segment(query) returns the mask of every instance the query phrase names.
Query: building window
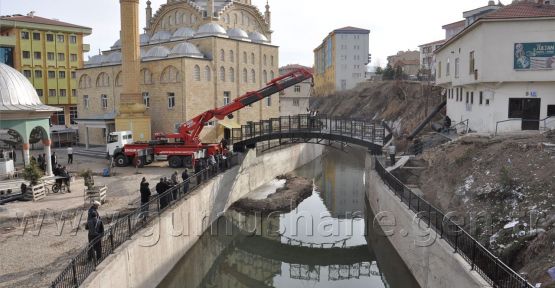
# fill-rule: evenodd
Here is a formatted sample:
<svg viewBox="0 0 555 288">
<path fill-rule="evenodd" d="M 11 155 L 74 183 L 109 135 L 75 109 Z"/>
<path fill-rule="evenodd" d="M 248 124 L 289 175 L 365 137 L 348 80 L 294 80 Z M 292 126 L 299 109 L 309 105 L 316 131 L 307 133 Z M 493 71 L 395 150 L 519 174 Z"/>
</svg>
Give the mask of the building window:
<svg viewBox="0 0 555 288">
<path fill-rule="evenodd" d="M 234 61 L 234 52 L 235 51 L 231 50 L 229 52 L 229 61 L 233 63 Z"/>
<path fill-rule="evenodd" d="M 79 117 L 78 116 L 77 107 L 75 106 L 71 106 L 73 107 L 69 107 L 70 119 L 70 124 L 76 124 L 75 120 Z"/>
<path fill-rule="evenodd" d="M 194 79 L 195 81 L 199 81 L 201 80 L 200 73 L 200 67 L 197 65 L 195 65 L 194 70 Z"/>
<path fill-rule="evenodd" d="M 479 94 L 479 105 L 482 105 L 483 103 L 483 91 L 480 91 Z"/>
<path fill-rule="evenodd" d="M 108 98 L 106 94 L 102 94 L 101 97 L 101 105 L 103 109 L 107 109 L 108 107 Z"/>
<path fill-rule="evenodd" d="M 31 78 L 31 70 L 23 70 L 23 75 L 27 78 Z"/>
<path fill-rule="evenodd" d="M 37 94 L 39 97 L 43 97 L 43 89 L 36 89 Z"/>
<path fill-rule="evenodd" d="M 459 58 L 456 58 L 455 61 L 455 78 L 458 78 L 459 76 Z"/>
<path fill-rule="evenodd" d="M 519 98 L 509 98 L 509 113 L 508 117 L 511 118 L 522 118 L 523 112 L 524 103 L 525 99 Z"/>
<path fill-rule="evenodd" d="M 471 92 L 470 95 L 470 104 L 472 104 L 473 106 L 474 100 L 474 92 Z"/>
<path fill-rule="evenodd" d="M 41 34 L 38 32 L 34 32 L 33 35 L 33 40 L 40 41 L 41 37 Z"/>
<path fill-rule="evenodd" d="M 233 83 L 234 81 L 235 83 L 235 74 L 234 69 L 232 66 L 229 71 L 229 81 Z"/>
<path fill-rule="evenodd" d="M 265 54 L 263 57 L 263 63 L 265 67 L 267 64 L 267 57 Z"/>
<path fill-rule="evenodd" d="M 447 59 L 446 68 L 446 76 L 450 76 L 450 59 Z"/>
<path fill-rule="evenodd" d="M 72 97 L 76 97 L 77 95 L 77 90 L 76 89 L 72 89 L 71 91 L 71 95 Z"/>
<path fill-rule="evenodd" d="M 22 58 L 26 59 L 30 59 L 30 51 L 22 51 Z"/>
<path fill-rule="evenodd" d="M 296 107 L 300 106 L 300 102 L 299 99 L 294 99 L 293 102 L 293 106 L 298 106 Z"/>
<path fill-rule="evenodd" d="M 67 92 L 66 89 L 60 89 L 59 93 L 60 91 L 60 97 L 65 97 L 67 96 Z"/>
<path fill-rule="evenodd" d="M 42 70 L 35 70 L 35 78 L 42 78 Z"/>
<path fill-rule="evenodd" d="M 48 78 L 54 79 L 56 78 L 56 74 L 55 71 L 48 71 Z"/>
<path fill-rule="evenodd" d="M 52 124 L 59 125 L 65 125 L 65 118 L 64 111 L 58 111 L 54 113 L 54 122 L 57 122 Z"/>
<path fill-rule="evenodd" d="M 255 54 L 253 53 L 251 53 L 251 64 L 254 65 L 255 63 Z"/>
<path fill-rule="evenodd" d="M 75 62 L 79 61 L 78 60 L 77 54 L 70 54 L 70 61 Z"/>
<path fill-rule="evenodd" d="M 211 70 L 209 66 L 205 66 L 205 77 L 206 81 L 211 81 Z"/>
<path fill-rule="evenodd" d="M 57 42 L 63 43 L 65 40 L 65 36 L 63 35 L 57 35 Z"/>
<path fill-rule="evenodd" d="M 473 51 L 472 50 L 469 54 L 469 74 L 473 74 L 475 71 L 475 56 L 474 58 L 475 52 Z"/>
<path fill-rule="evenodd" d="M 268 96 L 266 99 L 266 105 L 269 107 L 272 105 L 271 102 L 272 104 L 271 97 L 272 96 Z"/>
<path fill-rule="evenodd" d="M 76 44 L 77 42 L 77 36 L 72 35 L 70 36 L 69 37 L 69 42 L 72 44 Z"/>
<path fill-rule="evenodd" d="M 224 95 L 223 102 L 224 105 L 228 105 L 230 102 L 230 92 L 228 91 L 224 91 Z"/>
<path fill-rule="evenodd" d="M 71 71 L 71 77 L 72 79 L 76 79 L 76 72 L 75 71 Z"/>
<path fill-rule="evenodd" d="M 247 83 L 248 82 L 248 78 L 246 77 L 248 77 L 248 73 L 247 69 L 243 69 L 243 76 L 242 74 L 243 78 L 243 83 Z"/>
<path fill-rule="evenodd" d="M 30 39 L 29 38 L 29 32 L 23 31 L 21 33 L 21 39 L 26 40 Z"/>
<path fill-rule="evenodd" d="M 225 61 L 225 52 L 222 48 L 220 51 L 220 61 Z"/>
<path fill-rule="evenodd" d="M 65 54 L 63 53 L 58 53 L 58 61 L 65 61 Z"/>
<path fill-rule="evenodd" d="M 441 60 L 439 63 L 438 61 L 438 66 L 437 77 L 440 78 L 442 74 L 441 71 L 442 73 L 442 65 Z"/>
<path fill-rule="evenodd" d="M 271 80 L 273 80 L 275 77 L 275 75 L 273 71 L 272 72 L 271 70 L 270 75 Z"/>
<path fill-rule="evenodd" d="M 220 70 L 220 81 L 225 82 L 225 78 L 226 72 L 224 67 L 221 67 Z"/>
<path fill-rule="evenodd" d="M 89 97 L 88 95 L 84 95 L 83 98 L 83 105 L 85 109 L 88 109 L 89 107 Z"/>
<path fill-rule="evenodd" d="M 34 59 L 36 60 L 40 60 L 41 58 L 41 52 L 34 52 Z"/>
<path fill-rule="evenodd" d="M 243 52 L 243 63 L 246 64 L 247 64 L 247 52 Z"/>
<path fill-rule="evenodd" d="M 55 89 L 49 89 L 49 91 L 48 96 L 51 97 L 55 97 L 57 96 L 56 91 Z"/>
<path fill-rule="evenodd" d="M 256 73 L 254 69 L 251 69 L 251 81 L 252 83 L 256 83 Z"/>
<path fill-rule="evenodd" d="M 169 92 L 168 94 L 167 92 L 168 102 L 168 109 L 173 109 L 175 106 L 175 93 L 171 92 Z"/>
<path fill-rule="evenodd" d="M 554 117 L 555 115 L 555 105 L 547 105 L 547 116 L 550 117 Z"/>
<path fill-rule="evenodd" d="M 468 105 L 469 101 L 469 93 L 467 90 L 466 95 L 466 102 Z"/>
<path fill-rule="evenodd" d="M 47 60 L 52 61 L 56 60 L 55 59 L 55 54 L 52 52 L 47 52 Z"/>
<path fill-rule="evenodd" d="M 61 79 L 65 79 L 66 77 L 65 71 L 59 71 L 59 78 Z"/>
<path fill-rule="evenodd" d="M 301 86 L 299 85 L 295 85 L 294 88 L 294 92 L 299 93 L 301 92 Z"/>
<path fill-rule="evenodd" d="M 53 42 L 54 40 L 54 35 L 52 34 L 46 34 L 46 41 L 49 42 Z"/>
<path fill-rule="evenodd" d="M 147 107 L 145 108 L 150 108 L 150 99 L 149 92 L 143 92 L 142 94 L 143 100 L 143 104 Z"/>
<path fill-rule="evenodd" d="M 274 66 L 274 56 L 271 56 L 270 59 L 271 60 L 270 63 L 271 66 Z"/>
</svg>

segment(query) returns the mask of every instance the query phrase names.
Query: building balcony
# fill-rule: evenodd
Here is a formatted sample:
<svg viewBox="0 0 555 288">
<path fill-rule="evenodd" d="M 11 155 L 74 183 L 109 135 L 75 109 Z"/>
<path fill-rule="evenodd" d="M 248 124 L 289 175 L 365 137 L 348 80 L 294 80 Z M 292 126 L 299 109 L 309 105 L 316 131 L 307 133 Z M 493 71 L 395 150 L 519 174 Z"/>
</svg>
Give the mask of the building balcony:
<svg viewBox="0 0 555 288">
<path fill-rule="evenodd" d="M 0 45 L 5 46 L 15 46 L 16 44 L 16 39 L 15 35 L 11 36 L 0 36 Z"/>
<path fill-rule="evenodd" d="M 90 44 L 83 44 L 83 52 L 89 52 L 90 50 Z"/>
</svg>

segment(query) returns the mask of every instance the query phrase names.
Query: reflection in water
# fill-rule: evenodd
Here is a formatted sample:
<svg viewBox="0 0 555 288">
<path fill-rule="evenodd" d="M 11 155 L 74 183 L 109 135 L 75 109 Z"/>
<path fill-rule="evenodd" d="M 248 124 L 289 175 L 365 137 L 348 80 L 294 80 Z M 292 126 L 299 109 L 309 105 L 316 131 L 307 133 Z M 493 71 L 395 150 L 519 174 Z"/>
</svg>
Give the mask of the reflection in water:
<svg viewBox="0 0 555 288">
<path fill-rule="evenodd" d="M 386 267 L 402 267 L 401 271 L 408 271 L 394 251 L 376 261 L 374 250 L 382 247 L 372 247 L 367 244 L 365 224 L 367 215 L 364 194 L 364 152 L 343 153 L 336 151 L 332 151 L 324 156 L 298 169 L 294 174 L 313 179 L 316 186 L 313 195 L 301 202 L 297 208 L 289 213 L 277 213 L 267 216 L 240 214 L 230 210 L 208 230 L 158 287 L 389 287 L 390 278 L 382 270 L 383 262 L 387 262 Z M 394 278 L 404 278 L 401 282 L 396 279 L 392 283 L 405 283 L 409 287 L 415 287 L 414 280 L 409 274 L 392 272 Z"/>
</svg>

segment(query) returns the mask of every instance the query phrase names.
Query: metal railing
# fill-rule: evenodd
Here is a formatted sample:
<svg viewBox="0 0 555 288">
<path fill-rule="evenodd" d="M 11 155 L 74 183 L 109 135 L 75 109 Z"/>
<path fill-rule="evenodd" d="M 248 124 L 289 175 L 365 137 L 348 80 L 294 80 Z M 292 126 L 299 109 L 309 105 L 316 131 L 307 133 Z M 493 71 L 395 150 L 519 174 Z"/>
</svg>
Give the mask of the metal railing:
<svg viewBox="0 0 555 288">
<path fill-rule="evenodd" d="M 116 220 L 107 228 L 103 234 L 88 244 L 82 251 L 77 254 L 55 279 L 49 287 L 56 288 L 77 287 L 83 283 L 86 279 L 106 257 L 113 253 L 115 249 L 131 238 L 133 235 L 146 226 L 168 209 L 184 198 L 192 191 L 196 190 L 203 182 L 238 164 L 238 155 L 234 155 L 226 161 L 221 161 L 215 165 L 209 166 L 197 173 L 190 176 L 187 180 L 172 187 L 162 194 L 156 196 L 149 202 L 136 209 L 132 212 Z M 101 251 L 100 255 L 95 255 L 95 248 Z"/>
<path fill-rule="evenodd" d="M 236 128 L 232 129 L 231 142 L 236 143 L 253 138 L 286 133 L 304 132 L 311 133 L 328 134 L 349 137 L 355 139 L 361 140 L 380 145 L 387 143 L 392 137 L 390 129 L 382 123 L 371 122 L 358 119 L 346 119 L 324 115 L 311 116 L 307 114 L 302 115 L 284 116 L 267 120 L 262 120 L 258 122 L 250 122 L 240 128 Z"/>
<path fill-rule="evenodd" d="M 458 126 L 462 126 L 464 130 L 460 133 L 467 134 L 469 130 L 469 119 L 465 119 L 467 120 L 464 120 L 451 126 L 450 129 L 455 129 L 455 130 L 458 134 Z"/>
<path fill-rule="evenodd" d="M 471 265 L 471 269 L 476 271 L 488 282 L 495 287 L 508 288 L 533 288 L 533 286 L 517 273 L 500 260 L 447 216 L 428 202 L 424 200 L 407 187 L 398 179 L 386 170 L 378 158 L 376 156 L 375 161 L 375 169 L 377 173 L 387 186 L 400 198 L 401 202 L 407 205 L 409 209 L 415 213 L 430 227 L 436 231 L 438 235 L 454 248 L 454 252 L 459 254 Z"/>
<path fill-rule="evenodd" d="M 521 121 L 521 122 L 538 123 L 539 128 L 540 129 L 548 130 L 547 129 L 547 121 L 552 118 L 555 118 L 554 116 L 547 116 L 546 118 L 540 119 L 519 119 L 521 118 L 510 119 L 498 121 L 496 123 L 495 136 L 499 135 L 498 134 L 498 129 L 500 124 L 508 122 Z M 539 126 L 539 123 L 542 123 L 543 121 L 543 128 L 540 124 Z"/>
</svg>

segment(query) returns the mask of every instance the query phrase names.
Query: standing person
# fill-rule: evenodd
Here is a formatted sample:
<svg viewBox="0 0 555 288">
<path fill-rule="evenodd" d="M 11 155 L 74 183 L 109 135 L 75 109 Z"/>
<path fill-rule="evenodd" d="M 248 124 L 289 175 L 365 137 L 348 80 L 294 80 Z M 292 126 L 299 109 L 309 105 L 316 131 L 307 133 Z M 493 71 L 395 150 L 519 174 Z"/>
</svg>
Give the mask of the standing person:
<svg viewBox="0 0 555 288">
<path fill-rule="evenodd" d="M 57 156 L 55 152 L 52 152 L 51 159 L 51 163 L 53 167 L 56 166 L 57 166 Z"/>
<path fill-rule="evenodd" d="M 98 201 L 94 201 L 88 212 L 88 218 L 86 228 L 88 231 L 88 240 L 90 245 L 93 245 L 89 251 L 88 256 L 89 261 L 95 259 L 98 261 L 102 256 L 102 243 L 101 238 L 104 232 L 104 227 L 102 221 L 98 212 L 98 208 L 102 205 Z"/>
<path fill-rule="evenodd" d="M 68 193 L 71 193 L 70 186 L 70 176 L 68 171 L 67 170 L 66 166 L 63 166 L 61 170 L 60 176 L 64 177 L 63 181 L 67 188 Z"/>
<path fill-rule="evenodd" d="M 177 185 L 178 183 L 178 172 L 176 171 L 175 170 L 171 177 L 172 186 L 173 185 Z"/>
<path fill-rule="evenodd" d="M 391 165 L 392 166 L 394 166 L 396 163 L 395 154 L 396 156 L 396 148 L 394 144 L 392 142 L 388 147 L 388 153 L 390 157 Z"/>
<path fill-rule="evenodd" d="M 183 181 L 183 193 L 186 194 L 187 194 L 189 187 L 189 182 L 190 182 L 188 173 L 187 169 L 185 169 L 181 176 Z"/>
<path fill-rule="evenodd" d="M 39 154 L 39 155 L 37 159 L 37 163 L 40 169 L 43 170 L 44 170 L 43 167 L 44 159 L 42 155 L 43 154 Z"/>
<path fill-rule="evenodd" d="M 73 162 L 73 150 L 72 146 L 70 146 L 67 148 L 68 160 L 68 164 L 72 164 Z"/>
<path fill-rule="evenodd" d="M 47 163 L 46 155 L 44 152 L 42 155 L 43 162 L 42 163 L 41 169 L 44 171 L 46 171 Z"/>
<path fill-rule="evenodd" d="M 149 216 L 148 215 L 149 206 L 147 205 L 150 200 L 151 192 L 149 187 L 149 183 L 145 180 L 147 179 L 143 177 L 140 185 L 141 203 L 141 211 L 143 215 L 142 215 L 144 220 L 145 219 Z"/>
<path fill-rule="evenodd" d="M 452 124 L 452 121 L 449 116 L 446 115 L 444 119 L 444 132 L 448 132 Z"/>
<path fill-rule="evenodd" d="M 162 196 L 167 190 L 168 186 L 165 182 L 165 178 L 161 178 L 159 183 L 156 186 L 156 191 L 159 197 L 160 208 L 161 210 L 165 208 L 165 207 L 169 205 L 168 197 L 166 196 L 162 197 Z"/>
</svg>

